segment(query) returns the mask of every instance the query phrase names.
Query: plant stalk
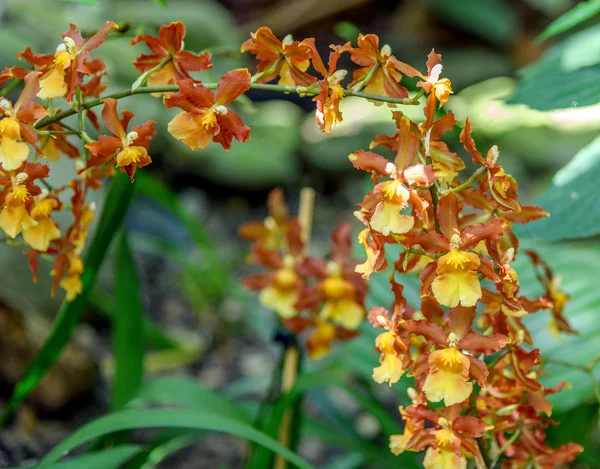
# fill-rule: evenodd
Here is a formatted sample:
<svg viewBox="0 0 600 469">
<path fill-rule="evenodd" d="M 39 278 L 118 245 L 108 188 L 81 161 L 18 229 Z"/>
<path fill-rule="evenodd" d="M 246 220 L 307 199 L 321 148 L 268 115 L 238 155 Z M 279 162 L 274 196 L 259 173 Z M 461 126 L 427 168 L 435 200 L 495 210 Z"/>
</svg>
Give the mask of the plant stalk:
<svg viewBox="0 0 600 469">
<path fill-rule="evenodd" d="M 301 351 L 298 346 L 296 340 L 292 340 L 284 351 L 283 365 L 281 387 L 281 394 L 288 394 L 294 387 L 298 373 L 299 366 L 301 358 Z M 305 187 L 301 191 L 298 217 L 301 229 L 301 237 L 304 243 L 304 255 L 307 253 L 311 235 L 315 198 L 315 191 L 311 188 Z M 278 433 L 278 441 L 287 448 L 290 444 L 292 433 L 294 411 L 294 407 L 288 407 L 283 415 Z M 274 469 L 287 469 L 287 461 L 277 454 L 274 464 Z"/>
<path fill-rule="evenodd" d="M 110 94 L 104 97 L 86 102 L 81 107 L 83 111 L 103 104 L 105 99 L 111 98 L 116 99 L 120 99 L 139 94 L 163 93 L 180 91 L 178 85 L 166 85 L 151 87 L 145 86 L 134 89 L 130 88 L 122 91 Z M 412 98 L 397 98 L 377 95 L 344 89 L 344 96 L 354 96 L 372 100 L 395 104 L 408 105 L 419 105 L 419 95 Z M 300 90 L 294 86 L 287 86 L 271 84 L 251 83 L 250 89 L 265 91 L 288 93 L 292 93 L 302 95 L 316 95 L 319 91 L 306 89 Z M 68 109 L 51 116 L 47 116 L 37 121 L 33 126 L 36 129 L 40 129 L 77 113 L 77 109 Z M 203 85 L 210 89 L 216 89 L 218 83 L 209 83 Z"/>
</svg>

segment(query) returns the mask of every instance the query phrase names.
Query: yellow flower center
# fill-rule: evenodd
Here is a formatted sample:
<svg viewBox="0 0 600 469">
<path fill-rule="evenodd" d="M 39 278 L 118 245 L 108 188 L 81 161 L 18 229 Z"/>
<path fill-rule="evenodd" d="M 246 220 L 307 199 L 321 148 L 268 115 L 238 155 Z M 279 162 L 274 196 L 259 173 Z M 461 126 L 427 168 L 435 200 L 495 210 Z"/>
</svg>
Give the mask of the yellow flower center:
<svg viewBox="0 0 600 469">
<path fill-rule="evenodd" d="M 57 205 L 56 200 L 52 199 L 44 199 L 39 201 L 38 201 L 32 211 L 32 216 L 35 218 L 44 218 L 49 217 L 52 212 Z"/>
<path fill-rule="evenodd" d="M 354 288 L 351 283 L 339 277 L 329 277 L 323 281 L 323 290 L 326 296 L 330 299 L 338 299 L 346 297 L 352 297 L 354 292 Z"/>
<path fill-rule="evenodd" d="M 24 202 L 29 198 L 29 194 L 26 187 L 23 185 L 16 185 L 18 186 L 13 186 L 11 190 L 11 199 L 15 201 Z"/>
<path fill-rule="evenodd" d="M 131 164 L 135 164 L 139 162 L 147 153 L 146 149 L 142 147 L 138 146 L 130 146 L 123 148 L 123 150 L 117 154 L 116 161 L 118 166 L 127 166 Z"/>
<path fill-rule="evenodd" d="M 278 288 L 283 289 L 290 289 L 294 287 L 298 279 L 298 276 L 294 269 L 288 268 L 283 268 L 278 270 L 275 277 L 275 282 Z"/>
<path fill-rule="evenodd" d="M 215 110 L 211 108 L 207 110 L 207 112 L 201 117 L 200 122 L 201 126 L 207 129 L 209 129 L 215 126 L 216 124 L 216 115 Z"/>
<path fill-rule="evenodd" d="M 451 446 L 455 442 L 457 438 L 455 434 L 448 426 L 444 426 L 444 427 L 436 432 L 435 437 L 436 442 L 438 446 L 443 448 Z"/>
<path fill-rule="evenodd" d="M 410 195 L 408 191 L 404 185 L 400 181 L 396 180 L 392 180 L 383 184 L 381 191 L 384 197 L 387 201 L 392 202 L 403 207 L 405 207 Z"/>
<path fill-rule="evenodd" d="M 451 369 L 456 368 L 461 369 L 463 365 L 462 363 L 463 359 L 463 354 L 458 350 L 454 347 L 450 347 L 440 351 L 440 362 L 441 366 L 437 365 L 441 368 L 446 368 Z"/>
</svg>

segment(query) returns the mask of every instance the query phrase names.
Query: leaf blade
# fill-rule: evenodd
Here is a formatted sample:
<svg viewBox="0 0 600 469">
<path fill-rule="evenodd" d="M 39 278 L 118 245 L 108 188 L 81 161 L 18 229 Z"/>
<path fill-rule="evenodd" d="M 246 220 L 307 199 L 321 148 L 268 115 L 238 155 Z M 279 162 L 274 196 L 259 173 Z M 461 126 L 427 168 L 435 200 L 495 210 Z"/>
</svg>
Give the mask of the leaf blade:
<svg viewBox="0 0 600 469">
<path fill-rule="evenodd" d="M 69 341 L 74 332 L 87 301 L 88 296 L 95 282 L 99 269 L 102 264 L 115 233 L 121 225 L 134 194 L 134 187 L 127 176 L 123 173 L 118 173 L 111 182 L 100 219 L 93 238 L 89 245 L 88 250 L 84 258 L 84 270 L 82 274 L 82 293 L 71 302 L 63 301 L 49 335 L 24 376 L 17 384 L 0 420 L 0 426 L 4 424 L 20 403 L 24 401 L 37 386 L 46 373 L 58 359 L 63 349 Z"/>
<path fill-rule="evenodd" d="M 600 13 L 600 0 L 588 0 L 587 2 L 583 2 L 578 4 L 555 20 L 541 32 L 536 41 L 541 42 L 565 32 L 582 23 L 592 18 Z"/>
<path fill-rule="evenodd" d="M 113 409 L 120 409 L 136 395 L 141 387 L 144 373 L 144 336 L 140 332 L 144 327 L 144 310 L 140 295 L 140 283 L 126 233 L 121 233 L 119 241 L 116 262 L 116 313 L 113 317 L 113 353 L 115 361 L 115 372 L 113 384 Z"/>
<path fill-rule="evenodd" d="M 63 455 L 78 446 L 106 434 L 141 428 L 185 428 L 199 430 L 208 430 L 232 434 L 265 446 L 280 454 L 290 462 L 302 469 L 315 469 L 310 464 L 286 448 L 270 437 L 258 431 L 249 425 L 222 415 L 198 409 L 145 409 L 140 411 L 125 410 L 114 413 L 93 421 L 76 431 L 49 452 L 38 467 L 38 469 L 47 469 Z"/>
<path fill-rule="evenodd" d="M 600 233 L 600 199 L 594 196 L 597 190 L 597 181 L 600 176 L 600 138 L 596 138 L 593 142 L 578 152 L 569 163 L 562 168 L 554 177 L 551 186 L 536 199 L 536 204 L 541 205 L 551 216 L 523 225 L 515 226 L 515 233 L 522 239 L 538 239 L 546 241 L 553 241 L 584 238 L 594 236 Z"/>
</svg>

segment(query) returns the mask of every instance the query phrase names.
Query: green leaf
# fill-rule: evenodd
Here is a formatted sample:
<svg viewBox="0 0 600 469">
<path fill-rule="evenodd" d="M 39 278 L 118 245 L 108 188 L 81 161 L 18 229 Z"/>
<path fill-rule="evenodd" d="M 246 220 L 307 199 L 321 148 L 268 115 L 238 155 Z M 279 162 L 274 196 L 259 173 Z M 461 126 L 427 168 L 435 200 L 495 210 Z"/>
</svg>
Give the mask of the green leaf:
<svg viewBox="0 0 600 469">
<path fill-rule="evenodd" d="M 377 463 L 386 468 L 420 468 L 409 462 L 407 465 L 404 457 L 396 457 L 388 450 L 387 446 L 374 444 L 362 438 L 351 438 L 345 433 L 339 431 L 311 418 L 307 418 L 303 427 L 303 433 L 306 437 L 310 437 L 333 445 L 340 448 L 359 453 L 373 463 Z"/>
<path fill-rule="evenodd" d="M 86 5 L 90 6 L 94 6 L 96 5 L 98 0 L 60 0 L 67 3 L 77 3 Z"/>
<path fill-rule="evenodd" d="M 346 41 L 355 41 L 360 33 L 360 28 L 355 24 L 351 22 L 347 21 L 339 21 L 334 26 L 334 31 L 337 36 Z"/>
<path fill-rule="evenodd" d="M 600 233 L 600 198 L 596 196 L 600 171 L 600 136 L 576 154 L 571 161 L 556 174 L 551 185 L 535 202 L 550 213 L 550 217 L 515 227 L 515 232 L 522 240 L 531 238 L 552 241 L 565 239 L 584 238 L 594 236 Z"/>
<path fill-rule="evenodd" d="M 166 7 L 167 7 L 167 0 L 154 0 L 154 2 L 161 6 Z"/>
<path fill-rule="evenodd" d="M 125 444 L 116 447 L 98 451 L 79 456 L 51 465 L 49 469 L 117 469 L 120 467 L 143 449 L 141 445 Z M 33 466 L 29 469 L 37 469 L 41 466 Z"/>
<path fill-rule="evenodd" d="M 166 334 L 159 326 L 144 318 L 142 327 L 144 342 L 146 346 L 155 347 L 159 349 L 176 349 L 181 347 L 181 344 L 175 339 Z M 115 317 L 116 303 L 115 297 L 107 292 L 94 289 L 88 297 L 88 302 L 89 306 L 105 317 L 112 319 Z"/>
<path fill-rule="evenodd" d="M 120 411 L 100 418 L 84 426 L 75 432 L 49 452 L 37 469 L 47 469 L 64 454 L 83 444 L 105 435 L 121 431 L 145 428 L 179 428 L 216 431 L 238 436 L 265 446 L 281 455 L 291 463 L 302 469 L 313 469 L 313 466 L 280 444 L 275 440 L 247 424 L 215 412 L 197 409 L 146 409 L 137 411 Z"/>
<path fill-rule="evenodd" d="M 508 100 L 508 104 L 524 104 L 534 109 L 546 111 L 547 110 L 593 105 L 600 102 L 600 25 L 596 25 L 576 33 L 549 49 L 539 61 L 523 70 L 521 83 L 512 97 Z"/>
<path fill-rule="evenodd" d="M 177 194 L 164 184 L 154 177 L 144 173 L 140 173 L 136 178 L 137 190 L 139 194 L 149 198 L 157 202 L 165 208 L 175 216 L 185 228 L 193 239 L 197 247 L 202 251 L 205 256 L 206 269 L 209 273 L 204 280 L 212 291 L 220 292 L 223 294 L 229 290 L 233 282 L 218 255 L 215 247 L 210 237 L 202 225 L 186 211 Z"/>
<path fill-rule="evenodd" d="M 116 260 L 116 313 L 113 318 L 113 352 L 115 363 L 115 371 L 113 387 L 113 409 L 118 410 L 133 398 L 138 392 L 142 384 L 144 368 L 144 344 L 143 335 L 139 333 L 143 328 L 143 322 L 144 310 L 141 298 L 141 289 L 136 268 L 125 232 L 120 237 Z"/>
<path fill-rule="evenodd" d="M 478 36 L 496 45 L 509 45 L 519 30 L 519 17 L 514 5 L 510 2 L 503 2 L 499 0 L 463 0 L 456 2 L 441 0 L 430 0 L 427 5 L 445 22 L 452 24 L 465 31 Z"/>
<path fill-rule="evenodd" d="M 579 335 L 563 335 L 559 338 L 554 337 L 547 327 L 550 317 L 549 312 L 541 312 L 524 317 L 524 321 L 532 334 L 535 346 L 540 349 L 542 357 L 552 358 L 577 365 L 585 366 L 600 354 L 600 323 L 597 318 L 600 307 L 600 290 L 597 285 L 597 278 L 595 274 L 600 263 L 600 247 L 594 243 L 522 243 L 521 249 L 534 249 L 540 253 L 561 280 L 561 289 L 571 296 L 565 307 L 565 316 Z M 547 387 L 554 386 L 563 381 L 571 382 L 572 388 L 564 390 L 548 397 L 556 412 L 567 411 L 594 397 L 591 380 L 587 374 L 578 369 L 550 363 L 543 368 L 548 372 L 540 380 Z M 533 269 L 527 257 L 520 255 L 514 265 L 519 275 L 521 293 L 529 297 L 534 297 L 542 293 L 541 287 L 535 278 Z M 595 378 L 600 381 L 600 367 L 596 367 Z"/>
<path fill-rule="evenodd" d="M 145 385 L 141 390 L 138 396 L 139 401 L 147 403 L 164 403 L 174 404 L 179 406 L 200 409 L 209 409 L 229 418 L 236 419 L 242 422 L 249 423 L 250 419 L 245 413 L 220 393 L 202 386 L 197 382 L 189 378 L 179 377 L 170 377 L 155 380 Z"/>
<path fill-rule="evenodd" d="M 278 376 L 284 376 L 287 372 L 284 370 L 287 353 L 293 353 L 294 348 L 298 355 L 295 372 L 297 378 L 294 388 L 288 393 L 282 393 L 272 405 L 271 410 L 265 423 L 259 427 L 265 433 L 275 438 L 279 434 L 284 417 L 287 412 L 291 413 L 287 423 L 289 430 L 289 445 L 290 449 L 295 450 L 298 440 L 300 427 L 302 402 L 304 394 L 304 389 L 297 383 L 302 380 L 302 373 L 303 359 L 298 350 L 298 343 L 296 337 L 292 336 L 292 343 L 282 351 L 282 355 L 279 366 L 279 372 Z M 273 463 L 273 453 L 267 449 L 262 447 L 254 447 L 250 459 L 245 467 L 248 469 L 260 469 L 266 467 L 271 467 Z"/>
<path fill-rule="evenodd" d="M 115 233 L 121 225 L 134 193 L 134 187 L 127 176 L 119 172 L 111 181 L 100 219 L 93 238 L 84 257 L 84 270 L 81 277 L 83 286 L 81 294 L 71 302 L 64 300 L 48 337 L 24 376 L 17 384 L 9 401 L 3 412 L 0 424 L 4 424 L 17 407 L 38 385 L 46 373 L 58 359 L 63 349 L 72 337 L 81 315 L 87 302 L 87 298 L 95 283 L 98 271 L 105 257 Z"/>
<path fill-rule="evenodd" d="M 562 15 L 545 28 L 543 32 L 538 36 L 537 40 L 540 42 L 567 31 L 572 28 L 592 18 L 600 13 L 600 0 L 588 0 L 588 1 L 580 3 Z"/>
</svg>

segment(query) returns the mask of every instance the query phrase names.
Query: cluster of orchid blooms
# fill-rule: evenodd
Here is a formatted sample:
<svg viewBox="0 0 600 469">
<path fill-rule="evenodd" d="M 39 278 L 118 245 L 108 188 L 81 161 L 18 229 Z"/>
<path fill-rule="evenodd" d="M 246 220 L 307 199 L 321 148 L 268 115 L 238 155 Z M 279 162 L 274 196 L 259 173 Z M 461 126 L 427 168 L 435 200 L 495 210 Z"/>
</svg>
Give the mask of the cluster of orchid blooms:
<svg viewBox="0 0 600 469">
<path fill-rule="evenodd" d="M 551 309 L 553 331 L 573 333 L 562 313 L 566 299 L 550 270 L 535 252 L 528 252 L 546 289 L 544 296 L 530 300 L 519 294 L 519 279 L 512 265 L 519 248 L 512 223 L 525 223 L 547 215 L 541 208 L 520 206 L 516 199 L 517 182 L 498 165 L 499 150 L 494 145 L 484 157 L 475 145 L 467 119 L 459 138 L 479 169 L 462 184 L 456 179 L 465 162 L 440 139 L 457 124 L 452 112 L 440 112 L 452 91 L 449 79 L 441 78 L 441 56 L 432 51 L 428 58 L 426 75 L 398 60 L 376 35 L 359 35 L 357 45 L 332 46 L 326 66 L 312 40 L 277 39 L 267 27 L 260 28 L 241 47 L 259 60 L 255 76 L 246 69 L 229 70 L 218 83 L 203 83 L 189 74 L 211 69 L 211 54 L 184 51 L 185 26 L 180 21 L 160 28 L 158 37 L 138 35 L 131 43 L 145 42 L 151 53 L 138 56 L 133 65 L 142 74 L 128 91 L 103 95 L 107 87 L 105 64 L 91 55 L 109 35 L 120 31 L 116 23 L 109 22 L 86 40 L 73 24 L 53 54 L 34 53 L 29 47 L 18 56 L 31 66 L 5 68 L 0 75 L 0 83 L 23 80 L 23 90 L 15 103 L 0 97 L 0 172 L 1 196 L 0 227 L 11 240 L 21 234 L 35 279 L 39 257 L 53 257 L 54 292 L 60 285 L 70 301 L 81 292 L 82 254 L 95 207 L 85 197 L 118 168 L 133 180 L 136 170 L 152 162 L 148 152 L 155 122 L 150 121 L 128 128 L 134 114 L 126 110 L 117 111 L 118 99 L 147 92 L 163 100 L 166 107 L 181 109 L 168 125 L 169 133 L 191 149 L 205 148 L 213 141 L 230 150 L 233 139 L 243 143 L 250 138 L 250 129 L 229 105 L 249 89 L 268 89 L 314 97 L 318 127 L 327 134 L 343 119 L 338 105 L 345 96 L 359 96 L 389 105 L 414 104 L 425 94 L 424 122 L 416 125 L 400 112 L 392 113 L 398 131 L 393 136 L 378 135 L 369 147 L 385 146 L 395 154 L 393 162 L 371 151 L 357 150 L 348 157 L 355 168 L 369 173 L 375 187 L 364 198 L 354 216 L 366 227 L 358 235 L 368 257 L 362 265 L 350 260 L 351 242 L 349 225 L 343 224 L 333 232 L 331 255 L 326 258 L 309 257 L 299 220 L 289 215 L 280 190 L 273 191 L 269 199 L 270 217 L 241 227 L 241 235 L 253 241 L 250 259 L 269 270 L 246 278 L 247 286 L 260 291 L 260 301 L 277 312 L 283 324 L 296 334 L 311 328 L 306 347 L 314 359 L 327 354 L 334 340 L 352 338 L 365 317 L 376 327 L 383 329 L 375 344 L 382 357 L 372 376 L 376 382 L 394 384 L 406 373 L 416 384 L 408 391 L 413 404 L 399 410 L 406 423 L 404 434 L 391 436 L 391 452 L 425 451 L 425 468 L 465 468 L 470 458 L 480 467 L 492 467 L 501 456 L 503 468 L 552 467 L 572 460 L 583 449 L 574 443 L 552 450 L 544 441 L 552 408 L 546 397 L 564 386 L 547 389 L 539 382 L 541 360 L 521 317 L 543 309 Z M 385 244 L 401 245 L 403 252 L 390 268 L 390 283 L 395 299 L 391 308 L 373 307 L 367 316 L 364 305 L 369 275 L 388 269 Z M 422 302 L 416 309 L 407 305 L 395 274 L 420 274 Z M 72 159 L 76 176 L 65 186 L 53 187 L 48 183 L 49 164 L 63 157 Z M 336 67 L 345 52 L 358 67 L 347 87 L 342 84 L 347 72 Z M 400 82 L 403 76 L 418 78 L 419 93 L 411 98 Z M 72 212 L 72 222 L 63 232 L 52 216 L 60 211 Z M 89 136 L 88 129 L 100 130 L 100 120 L 92 108 L 102 105 L 101 119 L 111 135 Z M 69 116 L 77 117 L 77 125 L 64 122 Z M 66 104 L 63 111 L 56 105 L 59 99 Z M 81 139 L 81 148 L 68 138 Z M 311 64 L 317 76 L 309 74 Z"/>
<path fill-rule="evenodd" d="M 321 358 L 328 353 L 334 340 L 348 340 L 358 335 L 357 327 L 364 321 L 366 313 L 364 304 L 368 286 L 356 270 L 357 262 L 350 260 L 352 245 L 350 225 L 346 223 L 339 225 L 332 234 L 331 251 L 329 256 L 321 258 L 306 255 L 307 245 L 299 219 L 289 215 L 281 189 L 274 189 L 268 198 L 269 216 L 263 221 L 251 222 L 241 226 L 239 232 L 241 236 L 253 242 L 248 262 L 266 267 L 268 271 L 250 275 L 243 281 L 248 288 L 260 291 L 260 302 L 277 313 L 284 326 L 294 333 L 301 333 L 310 328 L 306 343 L 309 356 L 314 359 Z"/>
</svg>

